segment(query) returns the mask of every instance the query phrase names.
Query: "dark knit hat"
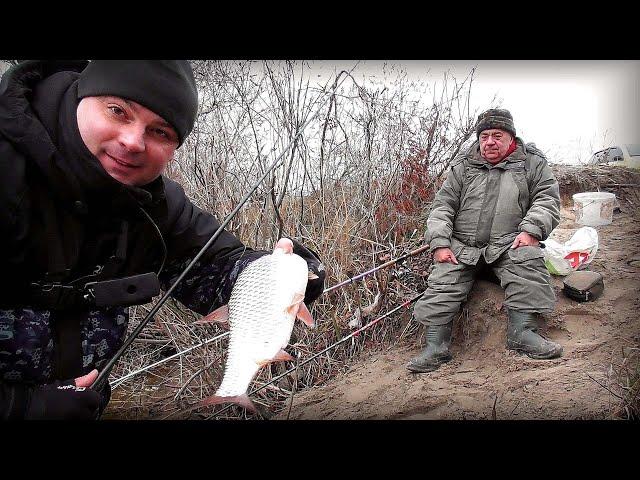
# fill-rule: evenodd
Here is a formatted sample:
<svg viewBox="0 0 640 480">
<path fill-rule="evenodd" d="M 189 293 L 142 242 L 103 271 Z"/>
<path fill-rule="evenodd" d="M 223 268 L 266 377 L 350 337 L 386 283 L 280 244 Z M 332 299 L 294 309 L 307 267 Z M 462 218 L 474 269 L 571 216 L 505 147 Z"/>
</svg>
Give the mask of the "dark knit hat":
<svg viewBox="0 0 640 480">
<path fill-rule="evenodd" d="M 90 96 L 113 95 L 134 101 L 153 111 L 174 127 L 178 135 L 180 146 L 192 130 L 198 108 L 198 96 L 192 69 L 188 61 L 184 60 L 93 60 L 81 73 L 78 85 L 78 99 Z"/>
<path fill-rule="evenodd" d="M 514 137 L 516 136 L 516 132 L 511 113 L 505 109 L 489 109 L 478 116 L 476 131 L 478 138 L 481 132 L 488 129 L 499 129 L 507 131 Z"/>
</svg>

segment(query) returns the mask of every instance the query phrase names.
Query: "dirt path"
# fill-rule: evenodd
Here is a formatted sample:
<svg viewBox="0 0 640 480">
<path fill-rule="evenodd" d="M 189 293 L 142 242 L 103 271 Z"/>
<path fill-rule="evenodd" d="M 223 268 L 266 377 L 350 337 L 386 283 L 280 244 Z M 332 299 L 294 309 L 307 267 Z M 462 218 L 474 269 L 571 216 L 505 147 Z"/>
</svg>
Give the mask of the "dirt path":
<svg viewBox="0 0 640 480">
<path fill-rule="evenodd" d="M 640 345 L 640 324 L 638 317 L 640 298 L 640 262 L 627 263 L 633 258 L 640 258 L 640 215 L 635 208 L 624 206 L 610 225 L 598 227 L 599 250 L 589 269 L 604 274 L 605 292 L 594 302 L 578 303 L 566 298 L 562 292 L 562 277 L 553 277 L 558 300 L 555 312 L 547 316 L 544 334 L 565 347 L 562 358 L 546 361 L 529 359 L 506 349 L 506 315 L 502 309 L 503 291 L 499 286 L 485 281 L 477 281 L 467 304 L 467 313 L 455 322 L 452 348 L 453 360 L 433 373 L 415 375 L 405 369 L 405 364 L 420 350 L 416 342 L 399 341 L 383 352 L 368 352 L 344 374 L 324 386 L 297 393 L 294 397 L 290 413 L 286 410 L 274 419 L 384 419 L 608 419 L 620 401 L 607 390 L 616 380 L 614 365 L 619 365 L 625 351 Z M 571 209 L 562 209 L 563 220 L 552 236 L 560 241 L 566 241 L 577 228 Z"/>
</svg>

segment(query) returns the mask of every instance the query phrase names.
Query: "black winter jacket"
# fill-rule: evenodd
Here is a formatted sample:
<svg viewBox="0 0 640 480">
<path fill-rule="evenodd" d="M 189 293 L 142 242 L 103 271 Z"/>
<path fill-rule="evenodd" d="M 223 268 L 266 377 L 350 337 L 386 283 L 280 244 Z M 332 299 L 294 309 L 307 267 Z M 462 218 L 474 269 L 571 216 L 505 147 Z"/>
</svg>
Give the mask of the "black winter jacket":
<svg viewBox="0 0 640 480">
<path fill-rule="evenodd" d="M 87 62 L 54 62 L 28 61 L 6 72 L 0 84 L 0 417 L 21 416 L 8 410 L 5 399 L 14 396 L 13 389 L 22 389 L 20 397 L 28 400 L 28 390 L 42 384 L 78 377 L 104 365 L 122 344 L 127 329 L 128 309 L 122 306 L 99 308 L 89 305 L 74 305 L 56 308 L 41 302 L 38 295 L 43 285 L 83 283 L 159 271 L 161 288 L 167 289 L 220 225 L 215 217 L 194 205 L 177 183 L 162 176 L 144 187 L 132 187 L 121 184 L 108 175 L 81 139 L 77 124 L 77 78 Z M 172 295 L 195 312 L 206 314 L 227 302 L 235 278 L 248 262 L 267 252 L 254 252 L 225 230 L 175 290 Z"/>
</svg>

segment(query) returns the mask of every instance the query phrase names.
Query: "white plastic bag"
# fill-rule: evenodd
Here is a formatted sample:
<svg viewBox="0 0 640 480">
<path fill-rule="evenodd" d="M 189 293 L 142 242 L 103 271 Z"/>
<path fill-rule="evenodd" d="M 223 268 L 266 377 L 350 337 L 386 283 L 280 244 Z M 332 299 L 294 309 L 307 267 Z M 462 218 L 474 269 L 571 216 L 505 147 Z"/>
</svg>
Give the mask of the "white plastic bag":
<svg viewBox="0 0 640 480">
<path fill-rule="evenodd" d="M 565 258 L 564 245 L 552 239 L 548 239 L 544 242 L 546 247 L 543 250 L 546 268 L 552 275 L 567 275 L 573 271 L 569 262 Z"/>
<path fill-rule="evenodd" d="M 562 244 L 552 239 L 546 239 L 543 251 L 545 259 L 545 264 L 548 270 L 551 274 L 564 276 L 591 262 L 598 250 L 598 235 L 596 230 L 591 227 L 582 227 L 575 232 L 569 241 Z"/>
</svg>

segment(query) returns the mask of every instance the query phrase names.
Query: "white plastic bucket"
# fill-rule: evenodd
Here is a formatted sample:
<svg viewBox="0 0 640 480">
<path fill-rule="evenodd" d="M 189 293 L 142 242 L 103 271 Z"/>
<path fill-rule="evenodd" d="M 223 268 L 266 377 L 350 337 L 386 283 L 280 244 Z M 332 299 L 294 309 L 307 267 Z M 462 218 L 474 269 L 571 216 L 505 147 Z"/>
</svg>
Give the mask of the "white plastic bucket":
<svg viewBox="0 0 640 480">
<path fill-rule="evenodd" d="M 612 223 L 613 212 L 616 198 L 615 194 L 607 192 L 584 192 L 574 194 L 573 197 L 576 223 L 583 225 L 592 226 L 606 225 Z"/>
</svg>

